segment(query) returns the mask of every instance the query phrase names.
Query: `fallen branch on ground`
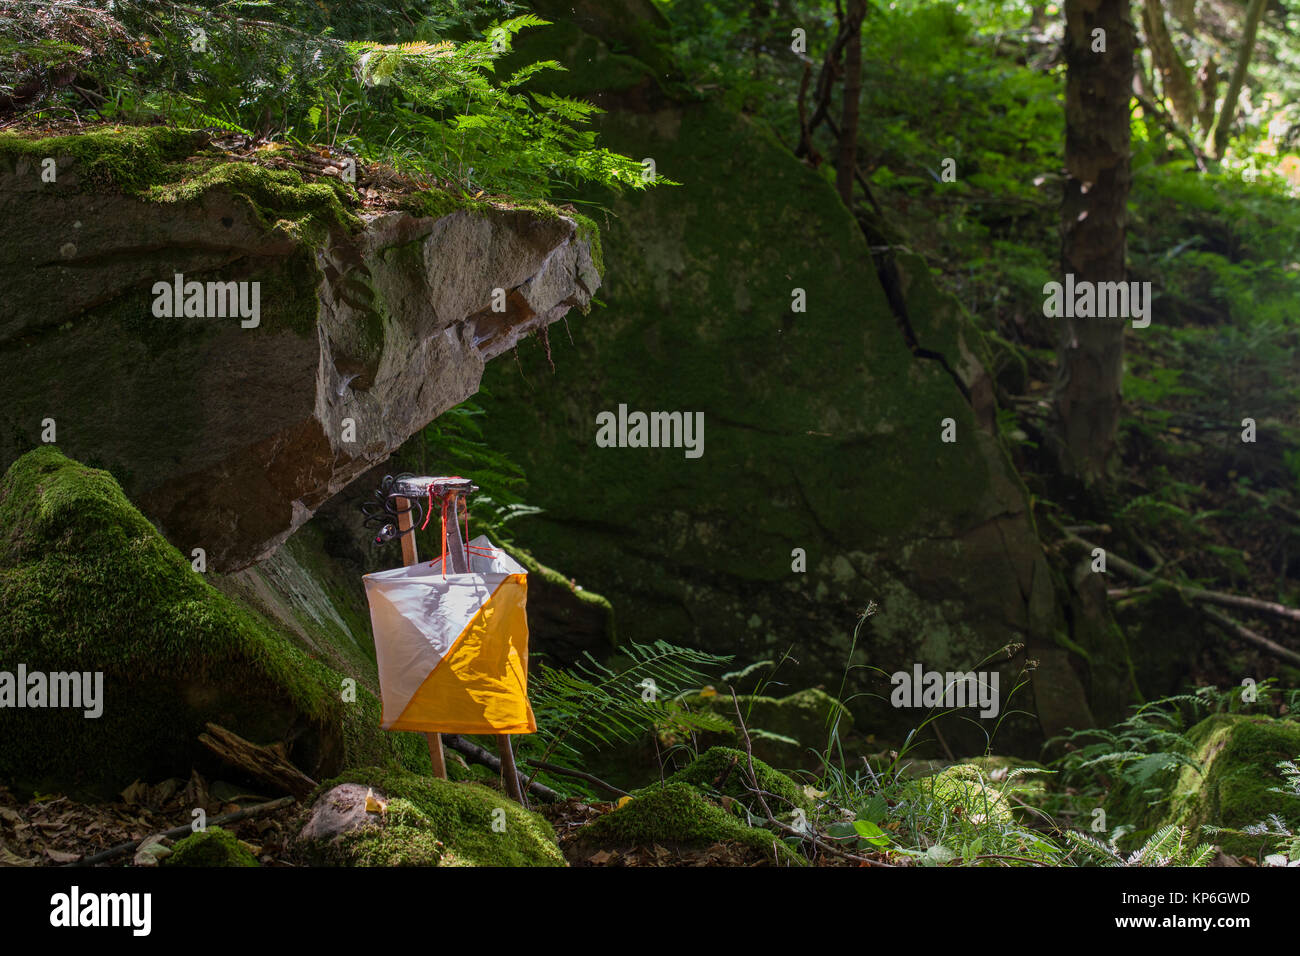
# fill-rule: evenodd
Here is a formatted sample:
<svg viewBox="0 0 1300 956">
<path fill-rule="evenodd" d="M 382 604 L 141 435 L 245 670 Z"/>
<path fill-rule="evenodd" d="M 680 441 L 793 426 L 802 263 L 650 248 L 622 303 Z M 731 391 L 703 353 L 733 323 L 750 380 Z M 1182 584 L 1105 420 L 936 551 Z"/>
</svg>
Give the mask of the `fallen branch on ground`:
<svg viewBox="0 0 1300 956">
<path fill-rule="evenodd" d="M 1258 645 L 1280 657 L 1295 663 L 1300 663 L 1300 655 L 1275 643 L 1268 638 L 1253 631 L 1213 608 L 1203 607 L 1199 609 L 1213 622 L 1225 630 L 1248 642 Z"/>
<path fill-rule="evenodd" d="M 487 767 L 500 775 L 502 771 L 500 758 L 470 741 L 456 734 L 442 734 L 443 745 L 460 753 L 474 762 Z M 527 790 L 548 801 L 558 802 L 563 799 L 557 792 L 534 780 L 527 783 Z"/>
<path fill-rule="evenodd" d="M 213 818 L 207 822 L 207 826 L 219 826 L 239 821 L 254 816 L 279 810 L 296 802 L 293 796 L 285 796 L 276 800 L 241 809 Z M 133 850 L 154 834 L 148 834 L 142 838 L 118 845 L 89 857 L 85 857 L 64 865 L 70 867 L 80 867 L 96 865 L 116 858 Z M 167 838 L 176 838 L 190 835 L 193 831 L 192 824 L 187 824 L 162 832 L 159 836 Z"/>
<path fill-rule="evenodd" d="M 530 758 L 524 761 L 529 766 L 545 771 L 582 780 L 616 795 L 622 797 L 631 795 L 626 792 L 589 773 L 543 761 Z"/>
<path fill-rule="evenodd" d="M 300 799 L 312 792 L 318 785 L 315 780 L 303 773 L 275 749 L 255 744 L 210 721 L 206 726 L 207 733 L 199 734 L 199 742 L 233 766 Z"/>
<path fill-rule="evenodd" d="M 1208 603 L 1257 611 L 1293 621 L 1300 621 L 1300 610 L 1253 598 L 1246 598 L 1191 586 L 1184 586 L 1162 579 L 1106 550 L 1106 563 L 1143 584 L 1164 584 L 1178 591 L 1212 621 L 1229 632 L 1281 659 L 1300 665 L 1300 653 L 1286 647 L 1241 625 L 1227 616 L 1200 605 Z M 1069 538 L 1080 543 L 1091 551 L 1098 549 L 1096 545 L 1070 532 L 1058 523 L 1053 522 Z"/>
</svg>

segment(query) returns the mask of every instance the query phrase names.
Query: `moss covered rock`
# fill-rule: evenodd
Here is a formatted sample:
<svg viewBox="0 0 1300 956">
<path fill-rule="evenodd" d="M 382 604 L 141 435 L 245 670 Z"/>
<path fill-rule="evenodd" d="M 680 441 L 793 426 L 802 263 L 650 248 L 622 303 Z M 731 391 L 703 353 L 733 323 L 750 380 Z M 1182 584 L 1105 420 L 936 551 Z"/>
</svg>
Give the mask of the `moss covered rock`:
<svg viewBox="0 0 1300 956">
<path fill-rule="evenodd" d="M 103 127 L 70 137 L 0 133 L 0 192 L 7 196 L 8 225 L 0 240 L 0 379 L 7 387 L 0 413 L 0 469 L 42 441 L 43 420 L 53 418 L 68 454 L 112 471 L 131 497 L 183 552 L 203 547 L 210 568 L 233 572 L 265 559 L 326 500 L 447 409 L 475 393 L 486 361 L 512 347 L 516 339 L 587 305 L 601 282 L 590 227 L 550 207 L 486 203 L 376 214 L 338 177 L 308 175 L 226 155 L 198 132 L 162 128 Z M 492 311 L 494 288 L 507 291 L 506 312 Z M 41 179 L 46 158 L 55 161 L 54 181 Z M 225 296 L 233 292 L 248 312 L 237 314 Z M 184 309 L 171 307 L 178 283 Z"/>
<path fill-rule="evenodd" d="M 213 826 L 184 838 L 175 844 L 170 855 L 164 858 L 162 865 L 186 867 L 255 867 L 260 864 L 233 834 L 217 826 Z"/>
<path fill-rule="evenodd" d="M 599 849 L 621 850 L 658 845 L 668 848 L 704 848 L 717 843 L 729 844 L 750 851 L 757 858 L 782 865 L 798 865 L 806 861 L 772 831 L 746 825 L 741 819 L 709 800 L 699 789 L 684 782 L 677 781 L 641 790 L 620 807 L 598 818 L 582 829 L 575 842 L 584 852 Z"/>
<path fill-rule="evenodd" d="M 1242 833 L 1244 827 L 1264 822 L 1275 813 L 1295 831 L 1300 831 L 1300 799 L 1273 790 L 1283 786 L 1284 779 L 1276 764 L 1300 757 L 1300 723 L 1264 717 L 1220 714 L 1205 718 L 1188 732 L 1193 758 L 1203 769 L 1183 767 L 1155 792 L 1116 790 L 1107 806 L 1111 826 L 1128 823 L 1139 830 L 1139 836 L 1166 824 L 1185 826 L 1194 831 L 1206 824 L 1224 829 L 1217 834 L 1198 833 L 1197 839 L 1216 844 L 1229 854 L 1254 856 L 1272 847 L 1267 839 Z"/>
<path fill-rule="evenodd" d="M 1024 758 L 987 755 L 962 761 L 962 763 L 977 768 L 988 782 L 1003 793 L 1014 794 L 1020 801 L 1034 807 L 1040 807 L 1045 803 L 1051 791 L 1052 774 L 1042 763 Z M 1013 777 L 1013 771 L 1023 771 Z"/>
<path fill-rule="evenodd" d="M 877 274 L 869 241 L 826 178 L 797 160 L 761 126 L 716 101 L 678 99 L 652 67 L 653 36 L 630 46 L 607 21 L 628 4 L 619 1 L 602 16 L 572 18 L 516 43 L 520 61 L 551 57 L 572 68 L 553 79 L 559 92 L 595 97 L 610 109 L 598 118 L 602 140 L 612 149 L 654 159 L 658 171 L 683 185 L 593 199 L 611 206 L 604 243 L 610 280 L 601 297 L 609 307 L 569 321 L 572 335 L 519 346 L 520 366 L 488 369 L 484 435 L 493 446 L 508 448 L 530 477 L 530 500 L 545 510 L 511 525 L 516 540 L 610 598 L 620 617 L 620 639 L 646 643 L 661 639 L 736 655 L 740 662 L 772 659 L 797 646 L 780 677 L 795 686 L 831 685 L 852 664 L 847 695 L 859 725 L 899 738 L 918 723 L 917 713 L 890 708 L 888 673 L 921 661 L 928 669 L 969 669 L 1007 643 L 1049 642 L 1060 607 L 1029 513 L 1026 493 L 992 428 L 981 335 L 956 302 L 939 291 L 921 260 L 900 254 L 888 291 Z M 703 454 L 688 458 L 685 447 L 598 447 L 597 415 L 627 411 L 703 414 Z M 1036 747 L 1040 735 L 1033 718 L 1008 713 L 999 728 L 999 745 Z M 959 720 L 943 728 L 952 746 L 983 750 L 985 733 Z M 945 356 L 943 362 L 912 353 L 893 300 L 903 304 L 919 347 Z M 851 653 L 856 615 L 870 600 L 880 607 Z M 955 421 L 957 442 L 941 442 L 942 420 Z M 1001 687 L 1014 687 L 1017 666 L 1003 665 Z"/>
<path fill-rule="evenodd" d="M 549 823 L 540 815 L 526 810 L 498 792 L 476 783 L 461 783 L 379 768 L 362 768 L 349 771 L 321 786 L 311 804 L 295 847 L 305 860 L 316 865 L 370 866 L 566 866 Z M 386 807 L 366 812 L 363 801 L 368 792 Z"/>
<path fill-rule="evenodd" d="M 922 795 L 940 802 L 950 811 L 962 812 L 973 823 L 1009 823 L 1013 822 L 1012 805 L 999 784 L 991 779 L 984 769 L 972 764 L 956 764 L 934 775 L 922 778 L 912 784 Z"/>
<path fill-rule="evenodd" d="M 682 782 L 710 792 L 716 792 L 740 801 L 754 813 L 762 813 L 756 796 L 750 791 L 748 774 L 749 762 L 746 752 L 725 747 L 712 747 L 684 768 L 667 779 L 669 783 Z M 812 802 L 801 785 L 756 757 L 753 762 L 754 775 L 761 790 L 773 796 L 765 797 L 772 812 L 778 816 L 791 814 L 796 808 L 809 813 L 812 809 Z"/>
<path fill-rule="evenodd" d="M 103 672 L 102 714 L 88 719 L 82 709 L 0 709 L 0 778 L 21 789 L 112 795 L 133 780 L 185 776 L 194 763 L 206 768 L 213 759 L 196 741 L 206 722 L 211 720 L 257 743 L 293 742 L 290 757 L 312 775 L 336 772 L 350 760 L 428 766 L 417 736 L 381 732 L 378 699 L 361 685 L 354 701 L 344 701 L 344 675 L 308 655 L 286 630 L 214 588 L 130 503 L 111 474 L 73 462 L 50 445 L 23 455 L 0 479 L 0 659 L 10 671 L 22 662 L 29 672 Z"/>
</svg>

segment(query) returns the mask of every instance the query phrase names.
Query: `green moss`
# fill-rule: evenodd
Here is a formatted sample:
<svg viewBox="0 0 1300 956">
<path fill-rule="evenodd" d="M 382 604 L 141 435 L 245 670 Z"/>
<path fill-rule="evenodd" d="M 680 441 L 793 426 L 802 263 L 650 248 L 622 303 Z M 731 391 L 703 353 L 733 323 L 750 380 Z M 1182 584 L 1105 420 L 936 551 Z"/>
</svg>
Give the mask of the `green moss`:
<svg viewBox="0 0 1300 956">
<path fill-rule="evenodd" d="M 564 590 L 578 603 L 596 611 L 605 618 L 607 634 L 611 643 L 616 643 L 615 617 L 614 609 L 610 601 L 602 595 L 577 586 L 560 572 L 540 562 L 528 551 L 509 544 L 503 544 L 502 548 L 525 568 L 531 578 L 540 579 L 544 586 Z"/>
<path fill-rule="evenodd" d="M 38 163 L 46 157 L 71 159 L 71 165 L 58 164 L 60 179 L 73 173 L 78 189 L 84 191 L 113 189 L 130 194 L 138 193 L 156 183 L 166 181 L 180 174 L 179 164 L 201 146 L 205 136 L 195 131 L 162 127 L 125 127 L 101 129 L 74 135 L 35 138 L 19 133 L 0 133 L 0 160 L 24 159 Z"/>
<path fill-rule="evenodd" d="M 308 183 L 295 171 L 273 169 L 253 163 L 235 160 L 215 151 L 204 152 L 206 138 L 201 132 L 173 128 L 124 126 L 99 129 L 76 135 L 36 138 L 14 133 L 0 133 L 0 161 L 25 159 L 37 163 L 49 156 L 59 161 L 59 177 L 73 176 L 79 191 L 113 190 L 157 202 L 192 201 L 212 190 L 223 190 L 246 199 L 266 227 L 310 243 L 319 243 L 330 228 L 359 229 L 361 222 L 349 208 L 355 193 L 339 180 L 327 177 Z"/>
<path fill-rule="evenodd" d="M 393 763 L 419 760 L 412 744 L 387 740 L 379 728 L 379 701 L 360 687 L 355 704 L 341 701 L 342 675 L 304 653 L 289 636 L 257 611 L 235 602 L 217 590 L 131 505 L 111 475 L 67 459 L 55 447 L 43 446 L 17 459 L 0 482 L 0 602 L 6 625 L 0 632 L 0 661 L 25 663 L 29 670 L 104 672 L 103 716 L 87 720 L 79 710 L 0 710 L 0 777 L 21 787 L 112 793 L 136 778 L 168 777 L 190 766 L 204 722 L 212 719 L 253 740 L 284 739 L 292 726 L 313 731 L 297 736 L 325 765 L 354 756 Z"/>
<path fill-rule="evenodd" d="M 412 803 L 400 798 L 389 801 L 383 821 L 379 824 L 362 827 L 343 836 L 326 859 L 343 865 L 369 867 L 416 866 L 439 866 L 446 860 L 451 863 L 446 846 L 435 834 L 436 828 L 431 820 Z"/>
<path fill-rule="evenodd" d="M 982 756 L 963 761 L 965 765 L 971 766 L 979 770 L 991 786 L 1003 793 L 1014 793 L 1020 800 L 1033 806 L 1041 806 L 1049 795 L 1051 775 L 1043 764 L 1026 758 L 998 756 Z M 1039 773 L 1024 773 L 1012 779 L 1008 775 L 1015 769 L 1043 771 Z"/>
<path fill-rule="evenodd" d="M 473 214 L 485 214 L 491 207 L 490 203 L 466 197 L 443 189 L 431 188 L 410 194 L 401 201 L 401 207 L 412 214 L 434 218 L 441 218 L 459 211 L 467 211 Z"/>
<path fill-rule="evenodd" d="M 771 831 L 748 826 L 739 819 L 708 800 L 698 789 L 682 781 L 640 790 L 626 805 L 598 818 L 583 829 L 578 838 L 581 845 L 588 847 L 621 847 L 661 845 L 701 848 L 718 843 L 740 844 L 769 859 L 788 865 L 801 864 L 804 860 Z"/>
<path fill-rule="evenodd" d="M 175 844 L 170 855 L 162 860 L 164 866 L 197 867 L 255 867 L 260 864 L 249 851 L 243 847 L 233 834 L 217 826 L 213 826 L 184 838 Z"/>
<path fill-rule="evenodd" d="M 349 188 L 336 179 L 327 176 L 307 184 L 296 171 L 272 169 L 252 163 L 213 159 L 196 165 L 198 172 L 176 181 L 150 187 L 144 195 L 151 200 L 167 203 L 193 201 L 210 191 L 223 191 L 245 198 L 268 229 L 281 231 L 294 238 L 315 245 L 322 240 L 331 226 L 351 230 L 361 227 L 360 219 L 344 204 L 349 198 Z"/>
<path fill-rule="evenodd" d="M 743 802 L 753 813 L 761 813 L 761 807 L 748 786 L 748 756 L 742 751 L 724 747 L 712 747 L 684 768 L 667 779 L 669 783 L 686 783 L 701 789 L 718 792 Z M 753 764 L 754 774 L 760 789 L 776 797 L 765 797 L 773 814 L 791 813 L 795 808 L 811 813 L 812 802 L 798 783 L 755 757 Z"/>
<path fill-rule="evenodd" d="M 1263 838 L 1242 834 L 1243 827 L 1266 821 L 1270 814 L 1277 814 L 1294 829 L 1300 829 L 1300 801 L 1271 789 L 1282 786 L 1284 780 L 1276 765 L 1282 760 L 1294 760 L 1300 753 L 1300 723 L 1263 717 L 1221 714 L 1209 716 L 1186 734 L 1193 747 L 1192 757 L 1204 768 L 1202 773 L 1185 766 L 1156 794 L 1117 790 L 1108 806 L 1112 825 L 1127 823 L 1138 828 L 1140 837 L 1166 823 L 1189 827 L 1193 830 L 1207 824 L 1223 828 L 1228 832 L 1200 837 L 1234 855 L 1254 855 L 1260 851 Z"/>
<path fill-rule="evenodd" d="M 922 796 L 939 801 L 952 810 L 960 810 L 967 819 L 977 823 L 982 821 L 996 824 L 1013 822 L 1011 803 L 980 767 L 970 764 L 957 764 L 935 775 L 923 778 L 912 784 Z"/>
<path fill-rule="evenodd" d="M 569 215 L 577 224 L 577 238 L 590 244 L 591 252 L 591 257 L 594 266 L 601 277 L 605 277 L 605 262 L 603 246 L 599 227 L 593 219 L 578 213 L 570 213 Z"/>
<path fill-rule="evenodd" d="M 1064 631 L 1058 629 L 1053 632 L 1053 639 L 1057 645 L 1078 655 L 1091 664 L 1094 660 L 1088 650 L 1070 638 Z"/>
<path fill-rule="evenodd" d="M 371 767 L 351 770 L 321 786 L 306 803 L 308 807 L 327 789 L 349 782 L 372 788 L 390 800 L 386 821 L 355 830 L 336 842 L 304 846 L 302 851 L 312 862 L 354 866 L 391 865 L 491 866 L 566 866 L 550 824 L 540 815 L 527 811 L 501 794 L 478 784 L 457 782 Z"/>
</svg>

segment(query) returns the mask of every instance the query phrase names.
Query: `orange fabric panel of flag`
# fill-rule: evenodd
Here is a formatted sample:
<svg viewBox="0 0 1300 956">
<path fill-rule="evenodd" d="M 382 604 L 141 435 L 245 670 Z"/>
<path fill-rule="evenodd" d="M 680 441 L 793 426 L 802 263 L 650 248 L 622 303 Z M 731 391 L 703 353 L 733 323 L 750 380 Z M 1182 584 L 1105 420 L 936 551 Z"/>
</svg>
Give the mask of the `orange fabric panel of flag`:
<svg viewBox="0 0 1300 956">
<path fill-rule="evenodd" d="M 390 729 L 425 732 L 503 734 L 535 733 L 537 725 L 527 697 L 527 661 L 526 574 L 513 574 L 506 577 L 474 615 L 442 659 L 429 674 Z"/>
</svg>

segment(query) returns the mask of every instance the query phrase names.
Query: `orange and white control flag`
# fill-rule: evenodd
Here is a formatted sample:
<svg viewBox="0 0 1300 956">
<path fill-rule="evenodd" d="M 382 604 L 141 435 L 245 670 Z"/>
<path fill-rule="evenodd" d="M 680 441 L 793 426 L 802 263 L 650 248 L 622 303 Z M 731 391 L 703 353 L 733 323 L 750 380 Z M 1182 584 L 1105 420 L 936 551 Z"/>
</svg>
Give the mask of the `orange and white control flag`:
<svg viewBox="0 0 1300 956">
<path fill-rule="evenodd" d="M 382 701 L 382 727 L 387 730 L 473 734 L 516 734 L 536 732 L 536 722 L 527 697 L 528 626 L 526 612 L 527 572 L 504 552 L 493 548 L 484 535 L 469 543 L 471 573 L 443 573 L 441 559 L 364 576 L 376 646 Z"/>
</svg>

